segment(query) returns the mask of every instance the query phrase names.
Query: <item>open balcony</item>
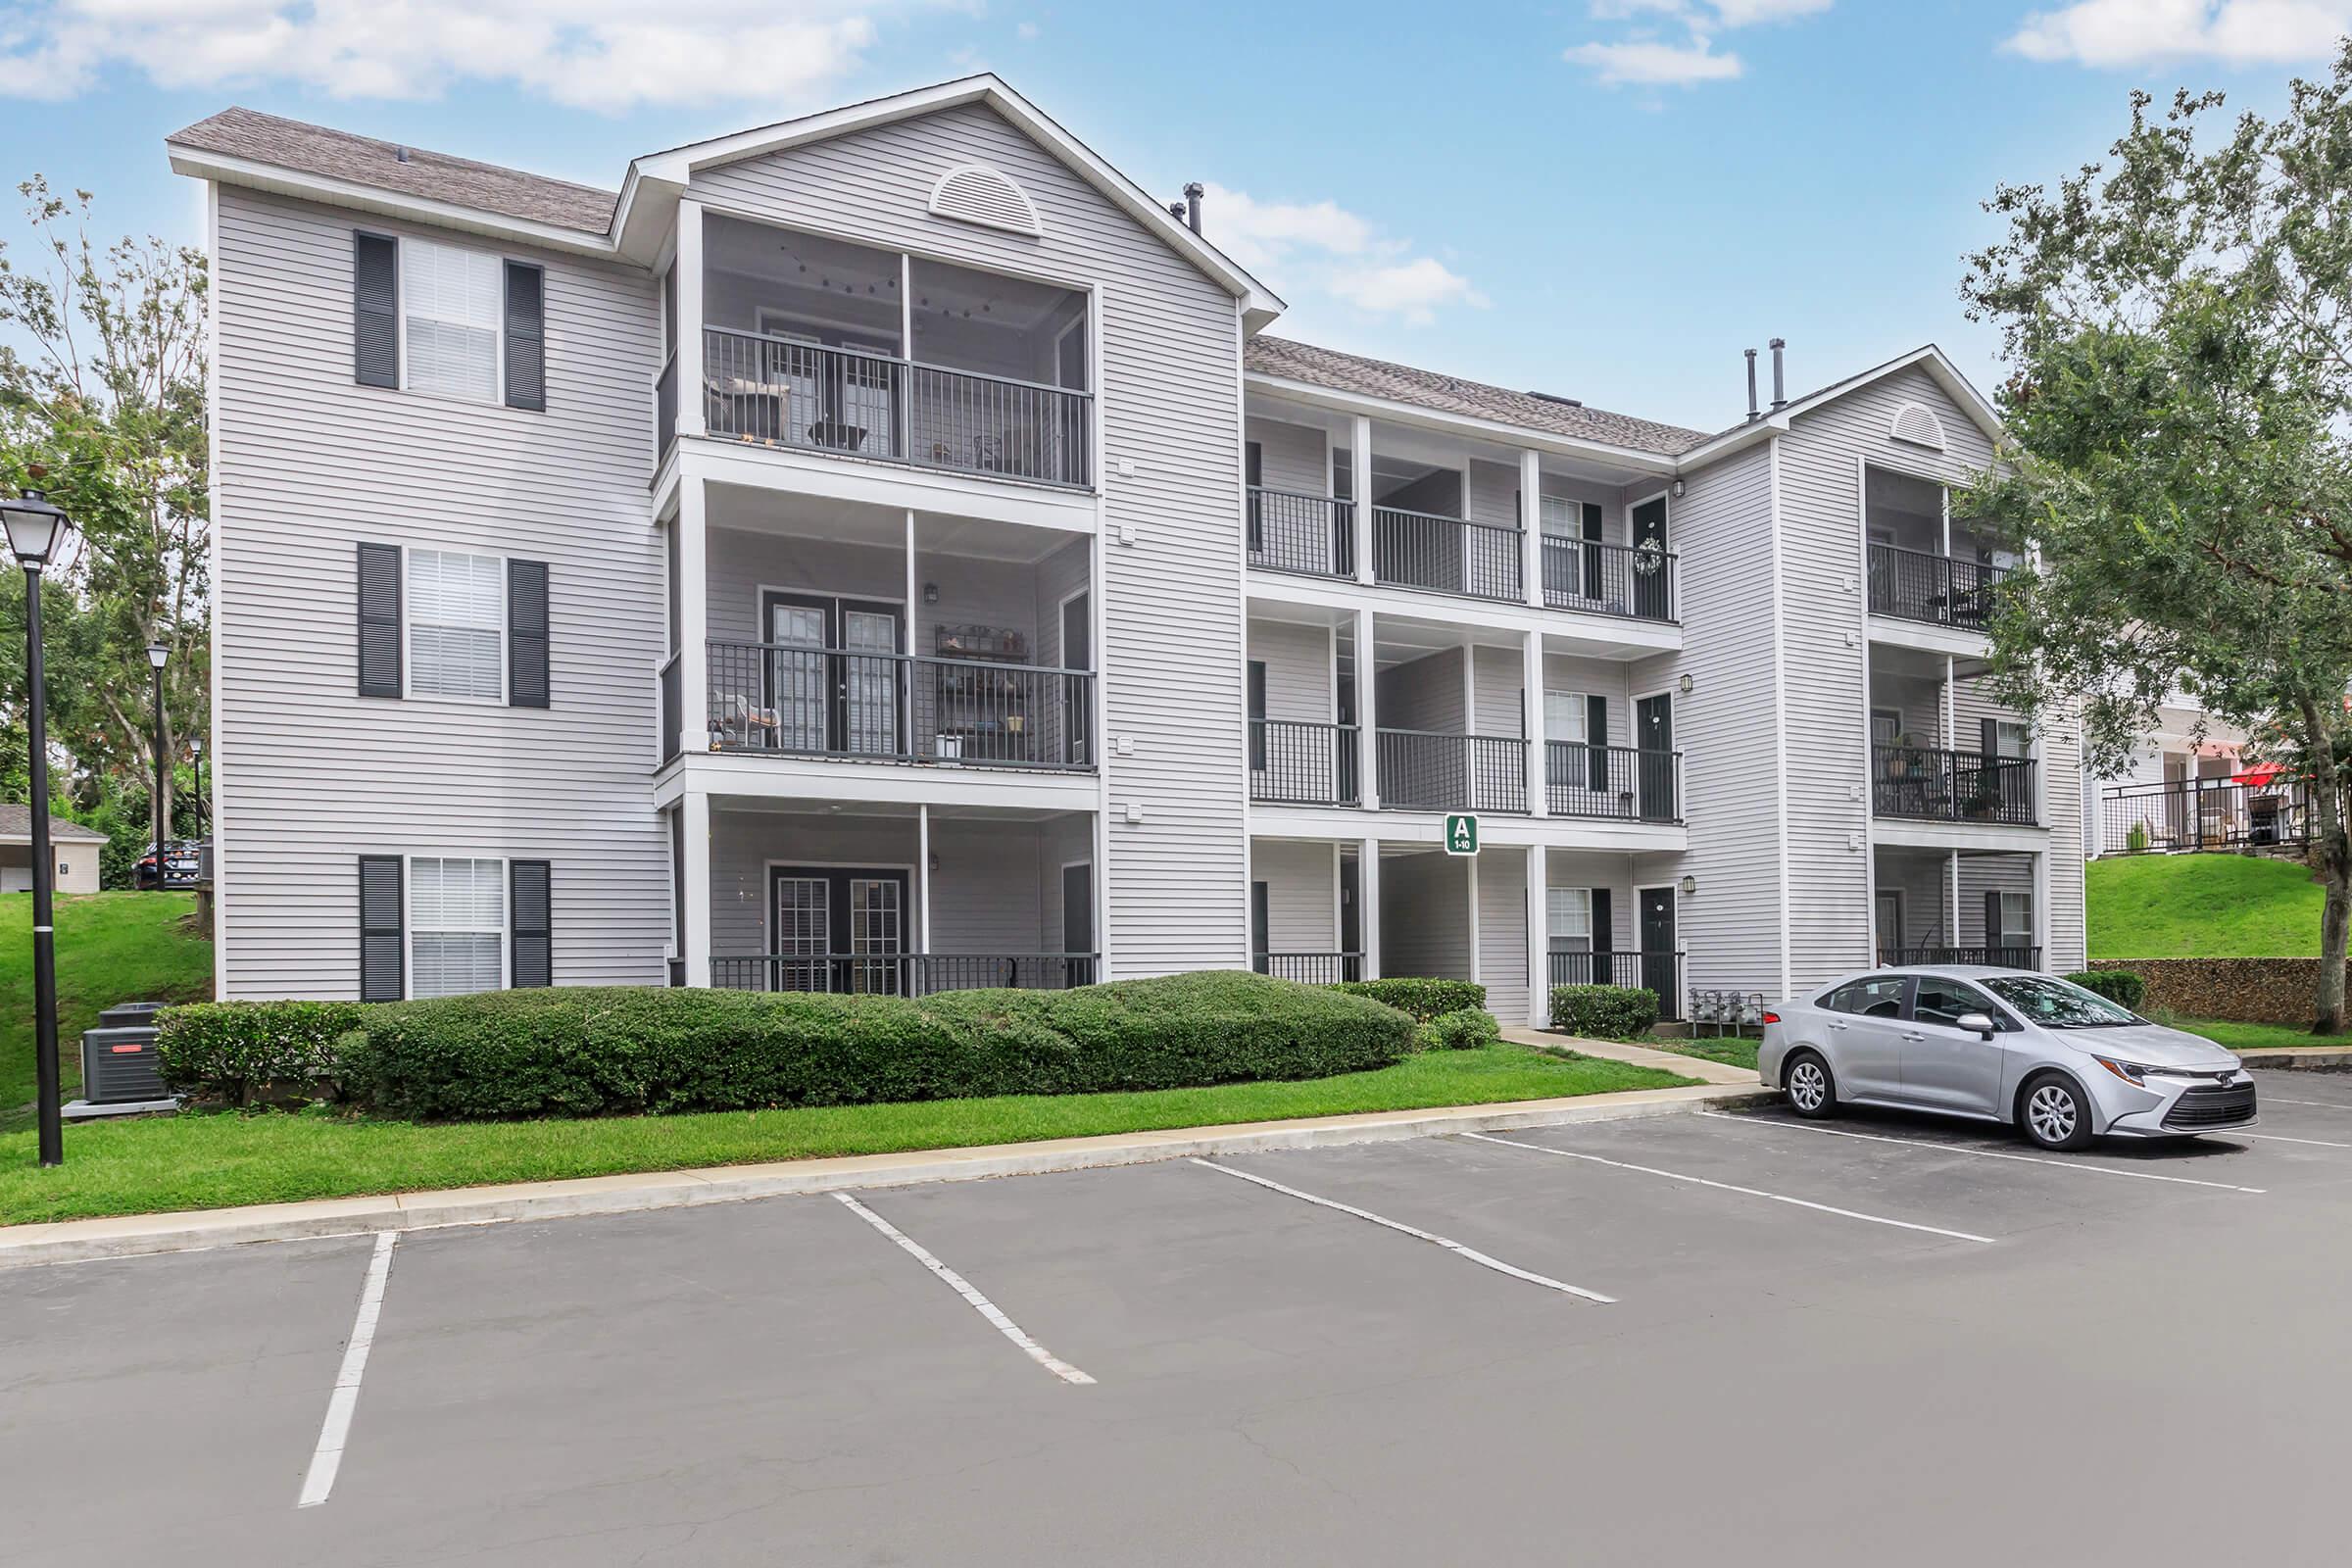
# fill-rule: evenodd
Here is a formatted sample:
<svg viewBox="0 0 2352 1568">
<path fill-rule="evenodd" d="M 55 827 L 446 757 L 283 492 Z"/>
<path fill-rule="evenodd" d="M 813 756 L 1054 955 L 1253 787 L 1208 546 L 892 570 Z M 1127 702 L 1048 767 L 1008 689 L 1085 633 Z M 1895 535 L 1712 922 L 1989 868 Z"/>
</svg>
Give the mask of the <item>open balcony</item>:
<svg viewBox="0 0 2352 1568">
<path fill-rule="evenodd" d="M 1084 293 L 712 215 L 704 225 L 703 320 L 686 337 L 700 368 L 700 418 L 710 438 L 1071 489 L 1092 488 L 1093 406 L 1087 299 Z M 675 357 L 655 387 L 658 441 L 665 452 L 679 416 Z"/>
</svg>

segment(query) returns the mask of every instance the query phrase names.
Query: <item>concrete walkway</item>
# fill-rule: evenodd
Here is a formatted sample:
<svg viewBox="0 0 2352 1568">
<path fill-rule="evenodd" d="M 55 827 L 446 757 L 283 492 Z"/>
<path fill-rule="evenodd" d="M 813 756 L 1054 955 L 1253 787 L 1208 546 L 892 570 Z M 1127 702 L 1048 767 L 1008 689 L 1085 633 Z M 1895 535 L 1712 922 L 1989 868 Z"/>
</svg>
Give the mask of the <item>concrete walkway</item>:
<svg viewBox="0 0 2352 1568">
<path fill-rule="evenodd" d="M 1752 1090 L 1761 1088 L 1755 1070 L 1634 1044 L 1585 1039 L 1557 1032 L 1506 1025 L 1501 1032 L 1504 1039 L 1540 1049 L 1572 1051 L 1578 1054 L 1659 1069 L 1697 1079 L 1712 1085 L 1740 1085 Z"/>
<path fill-rule="evenodd" d="M 1189 1156 L 1228 1155 L 1642 1117 L 1741 1104 L 1760 1098 L 1749 1074 L 1744 1090 L 1716 1084 L 1510 1102 L 1365 1113 L 872 1155 L 833 1157 L 193 1211 L 122 1216 L 0 1227 L 0 1268 L 207 1249 L 249 1243 L 638 1211 L 852 1189 L 884 1188 L 1146 1163 Z M 1638 1048 L 1575 1041 L 1576 1048 L 1694 1077 L 1713 1064 Z"/>
</svg>

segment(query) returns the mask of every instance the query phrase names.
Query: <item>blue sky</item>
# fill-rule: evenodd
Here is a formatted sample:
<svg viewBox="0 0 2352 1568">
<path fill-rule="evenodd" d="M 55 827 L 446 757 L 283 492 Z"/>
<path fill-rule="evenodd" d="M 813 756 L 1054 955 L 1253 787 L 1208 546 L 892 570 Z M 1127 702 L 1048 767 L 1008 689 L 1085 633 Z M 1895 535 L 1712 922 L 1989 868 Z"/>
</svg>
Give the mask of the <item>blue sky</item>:
<svg viewBox="0 0 2352 1568">
<path fill-rule="evenodd" d="M 978 70 L 994 70 L 1133 177 L 1167 198 L 1193 177 L 1211 184 L 1207 228 L 1294 304 L 1278 332 L 1680 423 L 1718 428 L 1741 413 L 1740 348 L 1787 336 L 1795 391 L 1936 340 L 1987 389 L 1997 376 L 1992 336 L 1963 319 L 1955 294 L 1962 253 L 1997 232 L 1976 205 L 2000 181 L 2049 180 L 2101 152 L 2124 122 L 2130 88 L 2221 87 L 2236 107 L 2276 110 L 2289 75 L 2322 74 L 2352 10 L 2331 0 L 1591 0 L 1465 5 L 1074 4 L 880 0 L 0 0 L 0 172 L 96 191 L 100 231 L 199 236 L 193 190 L 164 168 L 163 136 L 229 102 L 612 187 L 632 154 Z"/>
</svg>

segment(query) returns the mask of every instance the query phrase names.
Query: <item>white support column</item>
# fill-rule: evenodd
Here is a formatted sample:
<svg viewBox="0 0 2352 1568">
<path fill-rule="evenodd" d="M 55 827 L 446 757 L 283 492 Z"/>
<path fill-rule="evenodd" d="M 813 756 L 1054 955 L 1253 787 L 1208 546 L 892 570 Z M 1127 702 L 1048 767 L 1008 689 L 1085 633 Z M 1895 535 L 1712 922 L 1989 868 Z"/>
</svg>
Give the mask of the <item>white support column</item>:
<svg viewBox="0 0 2352 1568">
<path fill-rule="evenodd" d="M 705 792 L 690 790 L 680 798 L 683 858 L 682 910 L 684 915 L 682 935 L 685 980 L 689 987 L 708 988 L 711 982 L 711 903 L 710 796 Z"/>
<path fill-rule="evenodd" d="M 1376 837 L 1357 841 L 1358 875 L 1357 883 L 1359 941 L 1362 945 L 1361 974 L 1367 980 L 1381 978 L 1381 913 L 1380 846 Z"/>
<path fill-rule="evenodd" d="M 1355 710 L 1357 726 L 1359 806 L 1366 810 L 1378 810 L 1380 804 L 1377 734 L 1376 688 L 1377 667 L 1373 612 L 1360 608 L 1353 612 Z"/>
<path fill-rule="evenodd" d="M 905 512 L 904 534 L 906 627 L 906 647 L 901 651 L 911 655 L 920 651 L 915 632 L 915 622 L 920 604 L 918 576 L 916 512 L 910 508 Z M 911 711 L 907 716 L 910 724 L 912 719 Z M 907 742 L 911 750 L 911 734 Z"/>
<path fill-rule="evenodd" d="M 1365 583 L 1375 582 L 1371 435 L 1371 420 L 1364 416 L 1353 419 L 1350 454 L 1352 466 L 1351 485 L 1356 580 Z"/>
<path fill-rule="evenodd" d="M 1520 514 L 1522 557 L 1523 598 L 1528 605 L 1540 608 L 1544 603 L 1542 572 L 1541 462 L 1539 453 L 1528 451 L 1520 455 Z"/>
<path fill-rule="evenodd" d="M 2034 877 L 2028 936 L 2040 953 L 2039 968 L 2048 973 L 2060 973 L 2052 944 L 2049 916 L 2050 855 L 2045 851 L 2033 854 Z"/>
<path fill-rule="evenodd" d="M 1523 671 L 1522 702 L 1524 738 L 1527 742 L 1526 786 L 1528 810 L 1535 816 L 1547 815 L 1547 761 L 1544 707 L 1544 639 L 1540 633 L 1530 632 L 1523 637 Z"/>
<path fill-rule="evenodd" d="M 705 318 L 704 300 L 704 209 L 698 201 L 682 200 L 678 203 L 675 262 L 678 331 L 675 360 L 677 379 L 676 433 L 680 436 L 704 436 L 707 432 L 704 394 Z"/>
<path fill-rule="evenodd" d="M 917 889 L 917 951 L 925 955 L 931 952 L 932 912 L 930 823 L 928 804 L 918 804 Z"/>
<path fill-rule="evenodd" d="M 912 362 L 913 287 L 911 279 L 911 257 L 902 252 L 900 273 L 902 342 L 900 358 L 903 362 Z"/>
<path fill-rule="evenodd" d="M 1527 855 L 1527 959 L 1529 979 L 1531 1027 L 1543 1028 L 1549 1022 L 1548 1015 L 1547 848 L 1541 843 L 1531 846 Z"/>
<path fill-rule="evenodd" d="M 709 582 L 704 480 L 689 475 L 680 483 L 677 514 L 670 525 L 678 529 L 677 561 L 679 620 L 679 747 L 682 755 L 690 756 L 710 751 L 709 662 Z"/>
<path fill-rule="evenodd" d="M 1467 979 L 1474 984 L 1481 983 L 1480 897 L 1477 855 L 1462 858 L 1465 869 L 1466 905 L 1468 949 Z"/>
<path fill-rule="evenodd" d="M 1942 695 L 1942 707 L 1943 748 L 1955 751 L 1961 749 L 1956 727 L 1956 707 L 1955 688 L 1956 661 L 1952 656 L 1946 655 Z"/>
<path fill-rule="evenodd" d="M 1960 856 L 1957 849 L 1947 852 L 1947 871 L 1948 903 L 1945 946 L 1957 948 L 1960 944 Z"/>
</svg>

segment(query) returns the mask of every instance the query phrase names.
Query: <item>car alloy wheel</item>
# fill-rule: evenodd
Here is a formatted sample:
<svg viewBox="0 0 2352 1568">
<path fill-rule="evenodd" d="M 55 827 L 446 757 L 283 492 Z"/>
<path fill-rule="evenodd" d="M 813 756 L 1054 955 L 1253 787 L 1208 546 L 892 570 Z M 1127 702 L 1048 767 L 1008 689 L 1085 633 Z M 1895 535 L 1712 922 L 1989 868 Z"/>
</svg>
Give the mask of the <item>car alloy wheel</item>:
<svg viewBox="0 0 2352 1568">
<path fill-rule="evenodd" d="M 1788 1091 L 1792 1105 L 1802 1114 L 1819 1115 L 1828 1104 L 1831 1093 L 1827 1071 L 1818 1059 L 1809 1056 L 1801 1059 L 1790 1068 L 1788 1078 Z"/>
</svg>

